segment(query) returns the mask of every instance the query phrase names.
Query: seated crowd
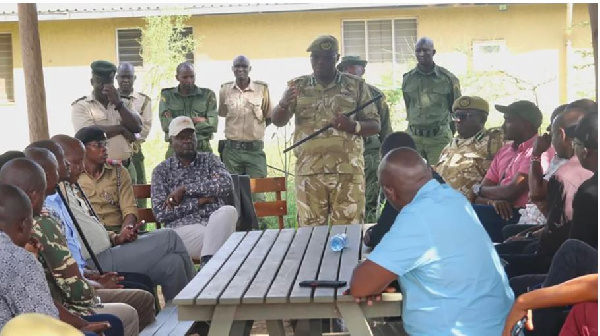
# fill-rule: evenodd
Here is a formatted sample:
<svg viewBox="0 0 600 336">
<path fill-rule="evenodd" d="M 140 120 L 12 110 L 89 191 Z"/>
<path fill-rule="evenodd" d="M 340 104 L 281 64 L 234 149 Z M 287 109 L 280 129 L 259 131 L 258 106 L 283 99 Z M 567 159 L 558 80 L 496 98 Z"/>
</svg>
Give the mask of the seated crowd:
<svg viewBox="0 0 600 336">
<path fill-rule="evenodd" d="M 383 292 L 400 290 L 404 294 L 402 325 L 409 335 L 511 335 L 516 324 L 526 317 L 525 335 L 589 335 L 597 333 L 597 271 L 598 263 L 597 240 L 598 230 L 597 167 L 597 103 L 583 99 L 559 107 L 554 112 L 546 134 L 538 135 L 537 130 L 542 123 L 542 113 L 532 102 L 521 101 L 505 106 L 495 106 L 504 116 L 503 128 L 486 130 L 484 126 L 489 111 L 487 102 L 478 97 L 462 96 L 452 106 L 457 135 L 442 152 L 436 166 L 428 166 L 415 150 L 414 141 L 404 132 L 391 133 L 381 145 L 382 160 L 379 167 L 379 181 L 387 200 L 376 224 L 365 232 L 364 243 L 374 249 L 364 262 L 356 268 L 352 280 L 350 293 L 358 299 L 372 300 Z M 390 326 L 381 330 L 400 330 Z M 383 324 L 394 325 L 391 320 Z"/>
<path fill-rule="evenodd" d="M 520 100 L 507 106 L 495 105 L 496 110 L 505 116 L 502 128 L 485 128 L 490 105 L 480 97 L 462 95 L 451 108 L 457 134 L 443 150 L 437 163 L 430 166 L 416 150 L 415 142 L 407 132 L 391 133 L 382 141 L 378 180 L 386 200 L 377 223 L 364 233 L 364 243 L 374 250 L 354 271 L 349 293 L 358 299 L 375 297 L 390 289 L 404 294 L 402 326 L 411 335 L 510 335 L 514 325 L 527 316 L 528 335 L 579 335 L 580 329 L 597 330 L 597 103 L 585 99 L 559 106 L 552 115 L 547 134 L 537 134 L 544 115 L 534 103 Z M 134 335 L 155 320 L 158 284 L 168 304 L 196 274 L 193 259 L 205 265 L 235 230 L 239 213 L 224 201 L 234 190 L 230 173 L 215 154 L 198 151 L 195 124 L 188 116 L 173 117 L 167 128 L 173 155 L 159 164 L 152 173 L 151 196 L 153 214 L 165 228 L 143 233 L 129 172 L 123 165 L 107 160 L 107 131 L 97 126 L 82 127 L 74 136 L 56 135 L 49 140 L 33 142 L 22 151 L 9 151 L 0 156 L 0 235 L 3 266 L 17 274 L 3 277 L 0 328 L 20 314 L 37 313 L 56 318 L 88 335 Z"/>
</svg>

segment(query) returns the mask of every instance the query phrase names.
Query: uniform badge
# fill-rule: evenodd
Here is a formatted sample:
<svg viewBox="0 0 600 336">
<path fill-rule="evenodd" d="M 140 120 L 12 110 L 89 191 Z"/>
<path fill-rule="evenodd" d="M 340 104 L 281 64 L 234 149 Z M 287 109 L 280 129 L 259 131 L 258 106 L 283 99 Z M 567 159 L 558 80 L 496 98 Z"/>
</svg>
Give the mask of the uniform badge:
<svg viewBox="0 0 600 336">
<path fill-rule="evenodd" d="M 324 42 L 320 43 L 320 45 L 321 49 L 325 50 L 329 50 L 333 47 L 332 46 L 331 42 Z"/>
<path fill-rule="evenodd" d="M 458 102 L 461 107 L 467 107 L 471 105 L 471 99 L 468 97 L 464 97 L 460 99 L 459 102 Z"/>
</svg>

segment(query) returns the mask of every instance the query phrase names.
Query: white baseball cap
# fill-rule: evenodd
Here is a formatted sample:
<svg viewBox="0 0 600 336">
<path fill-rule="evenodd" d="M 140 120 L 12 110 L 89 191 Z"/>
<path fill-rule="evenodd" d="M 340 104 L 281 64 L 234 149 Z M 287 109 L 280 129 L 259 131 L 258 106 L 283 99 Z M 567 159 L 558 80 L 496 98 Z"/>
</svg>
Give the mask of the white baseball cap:
<svg viewBox="0 0 600 336">
<path fill-rule="evenodd" d="M 174 118 L 169 125 L 169 134 L 168 132 L 169 137 L 176 136 L 182 131 L 186 129 L 190 129 L 195 130 L 194 124 L 192 120 L 192 119 L 186 116 L 180 116 L 175 118 Z"/>
</svg>

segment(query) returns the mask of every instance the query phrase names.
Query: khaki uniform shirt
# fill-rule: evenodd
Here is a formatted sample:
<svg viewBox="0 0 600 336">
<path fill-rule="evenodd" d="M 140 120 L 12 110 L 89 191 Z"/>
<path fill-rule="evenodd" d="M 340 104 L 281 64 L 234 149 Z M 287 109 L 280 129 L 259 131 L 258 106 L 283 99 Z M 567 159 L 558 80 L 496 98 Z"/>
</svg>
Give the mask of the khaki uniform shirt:
<svg viewBox="0 0 600 336">
<path fill-rule="evenodd" d="M 78 181 L 82 189 L 88 198 L 94 210 L 103 224 L 114 229 L 121 227 L 123 220 L 127 215 L 132 214 L 138 216 L 136 201 L 134 195 L 130 176 L 126 168 L 119 165 L 111 165 L 105 164 L 102 173 L 97 180 L 86 172 L 81 175 Z"/>
<path fill-rule="evenodd" d="M 252 141 L 263 140 L 266 126 L 266 119 L 270 117 L 272 107 L 267 84 L 259 81 L 250 81 L 249 85 L 242 91 L 235 82 L 224 83 L 221 87 L 219 94 L 219 104 L 218 113 L 220 117 L 225 117 L 225 137 L 230 140 L 243 141 Z"/>
<path fill-rule="evenodd" d="M 439 126 L 447 125 L 451 122 L 450 117 L 452 106 L 455 100 L 461 96 L 459 81 L 451 72 L 442 67 L 434 65 L 434 69 L 431 73 L 425 74 L 417 67 L 403 75 L 402 91 L 407 113 L 407 120 L 409 125 L 419 128 L 431 128 Z"/>
<path fill-rule="evenodd" d="M 140 133 L 140 140 L 145 141 L 151 129 L 152 121 L 152 103 L 150 97 L 142 93 L 134 91 L 129 95 L 121 95 L 121 97 L 126 98 L 132 103 L 133 109 L 136 112 L 140 114 L 140 118 L 142 122 L 142 130 Z"/>
<path fill-rule="evenodd" d="M 72 122 L 75 132 L 87 126 L 109 126 L 120 125 L 122 120 L 120 115 L 113 104 L 109 103 L 106 108 L 100 102 L 96 100 L 93 94 L 76 100 L 72 105 Z M 126 160 L 130 158 L 132 154 L 131 144 L 121 134 L 108 139 L 107 146 L 108 158 L 114 160 Z M 133 109 L 131 101 L 124 99 L 123 102 L 128 108 Z"/>
<path fill-rule="evenodd" d="M 299 92 L 297 99 L 290 104 L 287 112 L 289 117 L 295 114 L 295 122 L 294 143 L 302 139 L 330 123 L 333 118 L 339 113 L 346 113 L 371 99 L 371 93 L 364 80 L 352 75 L 337 72 L 333 81 L 325 86 L 319 83 L 313 75 L 305 75 L 292 80 L 295 84 Z M 333 127 L 294 149 L 295 156 L 297 157 L 296 168 L 296 175 L 307 175 L 325 173 L 340 173 L 360 175 L 364 175 L 363 140 L 361 136 L 337 130 Z M 350 118 L 357 120 L 375 120 L 379 123 L 379 117 L 375 104 L 370 104 Z"/>
<path fill-rule="evenodd" d="M 479 183 L 483 180 L 489 167 L 495 155 L 504 144 L 503 136 L 503 132 L 501 128 L 495 128 L 488 130 L 484 128 L 474 136 L 468 139 L 464 139 L 456 137 L 442 150 L 439 163 L 435 167 L 436 172 L 438 172 L 448 184 L 465 195 L 472 201 L 474 197 L 471 189 L 474 184 Z"/>
<path fill-rule="evenodd" d="M 89 208 L 87 203 L 76 187 L 68 182 L 61 182 L 59 185 L 63 191 L 69 207 L 82 230 L 93 252 L 97 255 L 107 250 L 112 247 L 112 243 L 116 237 L 115 233 L 106 230 L 103 224 L 99 222 L 97 218 L 93 215 L 93 209 Z M 82 248 L 81 251 L 85 261 L 91 258 L 87 248 Z M 78 240 L 81 246 L 85 246 L 80 235 L 77 234 Z"/>
</svg>

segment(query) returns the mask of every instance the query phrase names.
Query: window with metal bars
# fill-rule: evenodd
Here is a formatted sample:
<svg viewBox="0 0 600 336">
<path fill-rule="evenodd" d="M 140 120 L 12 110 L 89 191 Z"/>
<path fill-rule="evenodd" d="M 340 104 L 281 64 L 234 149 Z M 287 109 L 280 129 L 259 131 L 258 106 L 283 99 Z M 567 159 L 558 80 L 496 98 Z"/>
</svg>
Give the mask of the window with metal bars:
<svg viewBox="0 0 600 336">
<path fill-rule="evenodd" d="M 10 33 L 2 33 L 0 36 L 0 102 L 14 102 L 14 90 L 13 67 L 12 37 Z"/>
<path fill-rule="evenodd" d="M 140 43 L 141 35 L 141 29 L 137 28 L 131 29 L 121 29 L 117 30 L 117 35 L 118 63 L 128 62 L 137 67 L 143 67 L 142 47 Z M 181 37 L 184 38 L 188 36 L 193 36 L 193 27 L 185 27 L 181 33 Z M 193 52 L 186 54 L 186 61 L 193 63 L 194 61 L 194 56 Z"/>
</svg>

